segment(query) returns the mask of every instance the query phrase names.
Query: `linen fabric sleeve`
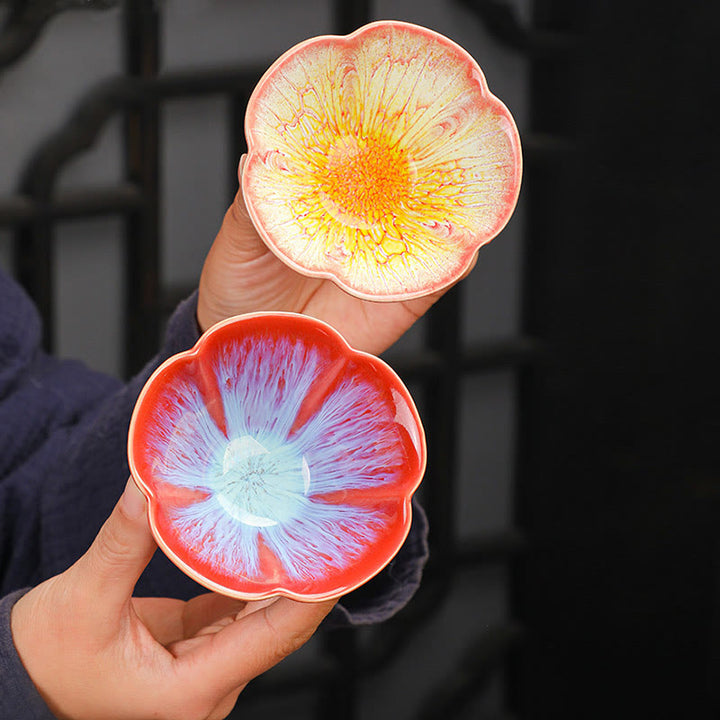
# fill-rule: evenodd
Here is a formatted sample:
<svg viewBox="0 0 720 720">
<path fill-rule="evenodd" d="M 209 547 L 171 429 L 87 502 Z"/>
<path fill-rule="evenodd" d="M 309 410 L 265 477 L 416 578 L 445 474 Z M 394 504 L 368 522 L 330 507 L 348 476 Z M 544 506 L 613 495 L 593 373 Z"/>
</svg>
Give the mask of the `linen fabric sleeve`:
<svg viewBox="0 0 720 720">
<path fill-rule="evenodd" d="M 140 389 L 157 365 L 172 354 L 191 347 L 200 335 L 195 317 L 196 296 L 181 303 L 170 319 L 159 354 L 129 383 L 91 370 L 80 362 L 53 358 L 42 351 L 40 320 L 33 303 L 15 282 L 0 272 L 0 458 L 0 596 L 62 572 L 88 548 L 122 492 L 129 475 L 126 453 L 127 431 L 134 404 Z M 160 595 L 176 595 L 189 592 L 194 585 L 154 560 L 150 583 Z"/>
<path fill-rule="evenodd" d="M 25 588 L 14 592 L 0 599 L 0 718 L 31 720 L 55 720 L 55 716 L 50 711 L 29 677 L 15 649 L 10 628 L 10 614 L 14 604 L 29 588 Z"/>
</svg>

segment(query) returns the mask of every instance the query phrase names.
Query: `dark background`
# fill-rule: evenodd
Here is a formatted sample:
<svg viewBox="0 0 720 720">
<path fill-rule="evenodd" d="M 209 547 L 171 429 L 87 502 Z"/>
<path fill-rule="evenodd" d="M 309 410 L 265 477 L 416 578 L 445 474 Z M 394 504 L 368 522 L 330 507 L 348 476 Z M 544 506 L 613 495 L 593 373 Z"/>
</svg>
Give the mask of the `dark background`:
<svg viewBox="0 0 720 720">
<path fill-rule="evenodd" d="M 720 248 L 718 227 L 718 51 L 720 3 L 616 0 L 417 0 L 400 19 L 435 18 L 458 29 L 460 44 L 478 38 L 491 87 L 518 117 L 526 160 L 520 206 L 504 235 L 486 249 L 465 286 L 449 294 L 391 359 L 419 400 L 432 458 L 422 493 L 432 521 L 432 559 L 418 597 L 395 620 L 371 632 L 322 634 L 295 661 L 253 684 L 241 697 L 236 717 L 485 719 L 672 718 L 702 720 L 719 716 L 720 624 L 720 499 L 718 343 Z M 167 119 L 193 120 L 188 142 L 206 115 L 190 102 L 220 96 L 232 130 L 224 148 L 207 161 L 210 178 L 228 176 L 228 191 L 209 215 L 215 224 L 232 192 L 244 105 L 259 68 L 246 61 L 230 68 L 165 72 L 160 54 L 165 3 L 135 0 L 88 3 L 0 0 L 0 113 L 12 113 L 2 91 L 17 93 L 15 67 L 43 59 L 35 53 L 70 5 L 93 7 L 117 20 L 122 79 L 109 96 L 104 88 L 75 89 L 82 110 L 33 147 L 11 194 L 0 196 L 0 249 L 41 306 L 51 331 L 61 324 L 52 303 L 66 291 L 56 269 L 73 253 L 91 258 L 108 233 L 104 218 L 111 216 L 126 240 L 94 262 L 134 268 L 123 295 L 115 275 L 82 271 L 80 277 L 125 300 L 116 366 L 129 373 L 152 353 L 164 316 L 189 286 L 164 282 L 163 212 L 169 189 L 186 189 L 200 213 L 201 194 L 163 152 L 179 129 Z M 330 2 L 320 18 L 305 17 L 299 0 L 295 20 L 281 14 L 266 26 L 268 61 L 298 39 L 292 33 L 348 32 L 376 16 L 375 3 L 359 0 Z M 72 189 L 58 181 L 59 170 L 85 153 L 98 145 L 121 181 L 117 186 Z M 503 68 L 522 68 L 526 98 L 503 86 Z M 15 151 L 13 134 L 0 138 L 0 154 Z M 518 310 L 491 307 L 517 293 Z M 90 33 L 101 29 L 93 8 L 85 16 Z M 99 129 L 107 122 L 120 162 Z M 105 302 L 99 295 L 89 304 L 84 294 L 72 311 Z M 196 272 L 205 247 L 183 264 Z M 249 0 L 222 0 L 247 5 L 248 18 L 261 7 Z M 216 226 L 190 230 L 208 242 Z M 205 125 L 220 135 L 216 118 Z"/>
<path fill-rule="evenodd" d="M 538 2 L 539 21 L 553 28 L 577 29 L 583 40 L 578 63 L 547 62 L 536 67 L 533 86 L 537 126 L 561 127 L 578 142 L 578 154 L 530 185 L 532 226 L 527 258 L 526 331 L 544 340 L 552 355 L 548 365 L 526 376 L 522 422 L 525 450 L 519 513 L 529 534 L 528 551 L 519 574 L 518 596 L 528 631 L 519 678 L 521 717 L 606 717 L 707 718 L 717 716 L 720 439 L 717 329 L 719 316 L 718 149 L 716 111 L 720 106 L 717 53 L 720 6 L 716 3 L 594 1 L 584 3 Z"/>
</svg>

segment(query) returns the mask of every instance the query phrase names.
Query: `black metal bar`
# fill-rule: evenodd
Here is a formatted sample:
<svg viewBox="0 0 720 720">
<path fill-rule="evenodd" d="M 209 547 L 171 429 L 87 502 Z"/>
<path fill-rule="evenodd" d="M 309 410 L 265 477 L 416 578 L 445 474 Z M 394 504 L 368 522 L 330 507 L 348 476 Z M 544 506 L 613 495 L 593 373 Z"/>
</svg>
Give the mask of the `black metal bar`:
<svg viewBox="0 0 720 720">
<path fill-rule="evenodd" d="M 129 150 L 126 154 L 128 183 L 120 186 L 116 200 L 107 199 L 107 210 L 127 212 L 127 265 L 134 273 L 126 295 L 133 322 L 128 323 L 126 373 L 141 366 L 156 347 L 161 311 L 158 246 L 159 240 L 159 190 L 158 147 L 153 147 L 152 138 L 157 138 L 157 111 L 159 103 L 167 98 L 228 93 L 249 92 L 261 72 L 256 68 L 248 70 L 225 70 L 171 74 L 161 77 L 123 77 L 104 82 L 86 95 L 67 122 L 40 146 L 23 170 L 19 196 L 8 198 L 0 207 L 0 226 L 9 225 L 16 227 L 13 246 L 14 262 L 18 279 L 35 300 L 43 320 L 46 349 L 52 349 L 53 325 L 52 305 L 53 289 L 52 277 L 53 229 L 51 220 L 58 212 L 63 213 L 61 197 L 53 200 L 53 191 L 58 174 L 69 160 L 92 146 L 107 121 L 120 111 L 128 111 L 126 138 Z M 128 198 L 127 186 L 141 188 L 142 202 Z M 80 216 L 80 203 L 71 211 Z"/>
<path fill-rule="evenodd" d="M 579 46 L 577 38 L 566 33 L 543 30 L 523 26 L 518 17 L 515 8 L 505 0 L 457 0 L 479 18 L 492 36 L 505 45 L 534 59 L 548 57 L 564 56 L 576 52 Z"/>
<path fill-rule="evenodd" d="M 517 367 L 530 363 L 534 363 L 543 357 L 544 351 L 541 345 L 532 338 L 518 337 L 514 338 L 503 338 L 473 345 L 462 351 L 455 360 L 459 371 L 465 374 L 473 374 L 511 367 Z M 424 349 L 410 354 L 388 354 L 384 359 L 407 381 L 423 380 L 435 376 L 445 369 L 445 360 L 442 352 Z"/>
<path fill-rule="evenodd" d="M 48 351 L 52 351 L 54 344 L 54 315 L 52 310 L 54 305 L 53 260 L 53 225 L 47 214 L 45 203 L 40 202 L 38 213 L 31 223 L 26 224 L 17 229 L 13 238 L 12 255 L 16 278 L 33 299 L 40 314 L 43 319 L 42 332 L 43 347 Z"/>
<path fill-rule="evenodd" d="M 333 5 L 333 23 L 334 31 L 338 34 L 344 35 L 352 32 L 361 26 L 369 22 L 371 15 L 371 4 L 370 0 L 334 0 Z"/>
<path fill-rule="evenodd" d="M 18 61 L 40 36 L 45 25 L 56 13 L 69 9 L 94 9 L 101 10 L 117 5 L 118 0 L 15 0 L 11 5 L 0 32 L 0 69 L 7 67 Z"/>
<path fill-rule="evenodd" d="M 125 297 L 126 319 L 124 326 L 126 352 L 124 368 L 126 375 L 138 370 L 152 355 L 157 344 L 160 330 L 160 224 L 159 113 L 156 103 L 145 102 L 125 114 L 126 179 L 141 188 L 145 201 L 142 211 L 128 216 L 125 225 Z M 140 0 L 125 0 L 124 14 L 125 65 L 127 74 L 132 78 L 151 79 L 159 73 L 160 51 L 159 12 L 157 3 Z"/>
<path fill-rule="evenodd" d="M 247 70 L 222 69 L 192 73 L 170 73 L 161 77 L 139 78 L 117 78 L 101 83 L 86 95 L 64 125 L 44 142 L 31 158 L 23 173 L 23 186 L 28 188 L 28 194 L 34 196 L 51 187 L 60 169 L 70 159 L 92 146 L 109 119 L 122 110 L 131 110 L 137 112 L 149 105 L 158 106 L 164 99 L 240 92 L 254 85 L 261 71 L 258 67 Z"/>
<path fill-rule="evenodd" d="M 439 682 L 425 699 L 417 716 L 421 720 L 444 720 L 458 716 L 471 700 L 479 696 L 492 678 L 500 669 L 509 654 L 518 644 L 522 637 L 522 630 L 518 625 L 508 624 L 485 632 L 471 643 L 451 672 Z"/>
<path fill-rule="evenodd" d="M 129 183 L 107 188 L 80 189 L 59 192 L 47 205 L 43 206 L 30 197 L 19 195 L 0 200 L 0 227 L 17 227 L 31 223 L 43 215 L 54 220 L 62 220 L 134 212 L 142 208 L 144 200 L 142 195 L 137 187 Z"/>
<path fill-rule="evenodd" d="M 105 188 L 94 188 L 90 190 L 79 189 L 59 192 L 48 207 L 48 213 L 51 218 L 60 220 L 76 218 L 82 218 L 114 214 L 124 214 L 133 213 L 143 210 L 145 203 L 145 198 L 137 185 L 129 183 L 123 183 L 116 186 Z"/>
<path fill-rule="evenodd" d="M 338 718 L 353 720 L 357 717 L 357 702 L 359 671 L 360 666 L 357 633 L 354 628 L 347 628 L 326 633 L 322 638 L 324 650 L 333 661 L 334 665 L 334 671 L 324 687 L 319 699 L 319 720 L 334 720 Z"/>
<path fill-rule="evenodd" d="M 62 11 L 80 9 L 84 9 L 103 10 L 115 7 L 119 4 L 119 0 L 54 0 L 55 5 L 58 12 Z"/>
<path fill-rule="evenodd" d="M 8 67 L 16 61 L 29 49 L 39 36 L 46 22 L 53 16 L 56 11 L 54 0 L 15 0 L 11 5 L 0 35 L 0 68 Z"/>
<path fill-rule="evenodd" d="M 238 165 L 241 155 L 247 151 L 244 129 L 244 117 L 249 94 L 244 92 L 236 92 L 231 94 L 229 98 L 228 119 L 229 153 L 228 178 L 229 202 L 232 201 L 238 188 Z"/>
<path fill-rule="evenodd" d="M 36 204 L 32 199 L 21 196 L 11 196 L 6 198 L 0 199 L 0 227 L 14 227 L 28 223 L 37 215 L 37 208 Z"/>
<path fill-rule="evenodd" d="M 522 533 L 516 530 L 511 529 L 477 537 L 463 540 L 459 542 L 454 560 L 457 567 L 477 567 L 495 562 L 507 562 L 512 560 L 526 549 L 526 540 Z"/>
<path fill-rule="evenodd" d="M 442 358 L 442 371 L 428 379 L 425 388 L 425 425 L 431 441 L 424 490 L 424 503 L 430 523 L 431 562 L 444 569 L 455 551 L 455 514 L 457 465 L 460 367 L 461 347 L 460 336 L 461 330 L 462 284 L 451 289 L 430 311 L 427 318 L 427 347 Z"/>
<path fill-rule="evenodd" d="M 530 53 L 533 62 L 529 65 L 530 95 L 529 129 L 523 136 L 524 155 L 529 161 L 525 165 L 524 196 L 527 228 L 523 240 L 521 279 L 521 332 L 534 335 L 537 331 L 535 320 L 539 307 L 543 307 L 544 290 L 537 281 L 539 265 L 545 267 L 550 237 L 556 232 L 549 215 L 557 210 L 558 172 L 577 151 L 575 139 L 569 136 L 573 120 L 567 94 L 562 95 L 570 85 L 557 84 L 558 70 L 564 79 L 570 65 L 561 52 Z M 529 364 L 519 368 L 517 379 L 517 408 L 515 424 L 516 443 L 512 521 L 527 538 L 529 549 L 533 544 L 532 511 L 528 504 L 537 480 L 532 453 L 535 417 L 532 390 L 538 368 Z M 533 564 L 533 558 L 521 553 L 509 567 L 508 609 L 511 616 L 524 625 L 529 623 L 531 599 L 527 592 L 527 568 Z M 530 709 L 526 705 L 527 670 L 524 665 L 523 648 L 508 655 L 505 679 L 505 701 L 509 710 L 520 716 Z M 547 21 L 543 16 L 559 15 L 567 20 L 572 14 L 565 11 L 556 0 L 539 0 L 533 4 L 533 20 L 534 34 L 541 37 L 571 36 L 565 32 L 566 21 L 559 32 L 556 23 Z M 550 366 L 556 359 L 557 348 L 549 347 L 547 340 L 541 339 L 545 358 Z M 578 43 L 573 41 L 565 47 L 573 53 L 577 64 L 580 52 Z"/>
</svg>

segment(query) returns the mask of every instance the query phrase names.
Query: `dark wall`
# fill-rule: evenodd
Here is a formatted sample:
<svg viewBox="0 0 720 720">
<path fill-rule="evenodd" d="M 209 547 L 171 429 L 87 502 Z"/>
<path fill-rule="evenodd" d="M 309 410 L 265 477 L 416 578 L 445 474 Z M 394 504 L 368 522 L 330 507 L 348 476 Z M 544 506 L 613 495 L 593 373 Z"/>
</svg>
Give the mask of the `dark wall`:
<svg viewBox="0 0 720 720">
<path fill-rule="evenodd" d="M 718 228 L 717 109 L 720 105 L 716 42 L 720 25 L 720 4 L 711 2 L 635 2 L 610 0 L 587 3 L 537 2 L 538 21 L 546 27 L 580 34 L 582 48 L 577 61 L 538 62 L 533 80 L 534 126 L 562 127 L 578 148 L 562 168 L 529 178 L 531 238 L 527 262 L 526 329 L 546 342 L 548 363 L 524 378 L 522 436 L 526 452 L 521 474 L 519 517 L 529 533 L 530 551 L 519 573 L 518 601 L 529 630 L 520 667 L 520 705 L 526 718 L 713 718 L 713 688 L 717 683 L 720 502 L 718 343 L 720 248 Z"/>
</svg>

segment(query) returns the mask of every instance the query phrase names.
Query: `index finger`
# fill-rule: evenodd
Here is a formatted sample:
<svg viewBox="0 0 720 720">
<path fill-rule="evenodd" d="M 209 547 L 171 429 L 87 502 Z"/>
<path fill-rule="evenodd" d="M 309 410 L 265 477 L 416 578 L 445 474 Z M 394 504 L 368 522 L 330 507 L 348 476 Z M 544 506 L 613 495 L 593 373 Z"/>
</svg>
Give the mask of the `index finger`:
<svg viewBox="0 0 720 720">
<path fill-rule="evenodd" d="M 317 602 L 302 602 L 282 597 L 241 617 L 215 634 L 193 652 L 181 659 L 192 671 L 192 682 L 211 693 L 216 697 L 222 697 L 266 671 L 306 643 L 335 604 L 336 600 Z"/>
</svg>

